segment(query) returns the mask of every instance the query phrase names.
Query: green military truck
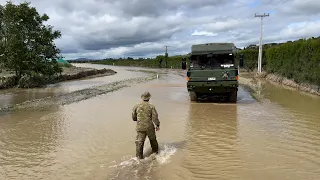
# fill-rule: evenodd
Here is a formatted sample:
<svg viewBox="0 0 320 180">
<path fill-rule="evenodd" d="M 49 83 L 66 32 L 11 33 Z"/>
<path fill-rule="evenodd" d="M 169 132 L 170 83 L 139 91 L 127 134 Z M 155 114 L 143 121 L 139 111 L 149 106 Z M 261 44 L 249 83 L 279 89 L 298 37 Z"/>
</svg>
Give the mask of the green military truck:
<svg viewBox="0 0 320 180">
<path fill-rule="evenodd" d="M 237 103 L 238 80 L 238 76 L 239 72 L 235 60 L 236 48 L 233 43 L 209 43 L 205 44 L 200 44 L 192 45 L 191 49 L 191 53 L 189 53 L 188 61 L 187 78 L 187 87 L 191 101 L 196 101 L 200 99 L 204 99 L 213 98 L 222 101 L 226 100 L 233 103 Z M 242 59 L 239 65 L 243 65 Z"/>
</svg>

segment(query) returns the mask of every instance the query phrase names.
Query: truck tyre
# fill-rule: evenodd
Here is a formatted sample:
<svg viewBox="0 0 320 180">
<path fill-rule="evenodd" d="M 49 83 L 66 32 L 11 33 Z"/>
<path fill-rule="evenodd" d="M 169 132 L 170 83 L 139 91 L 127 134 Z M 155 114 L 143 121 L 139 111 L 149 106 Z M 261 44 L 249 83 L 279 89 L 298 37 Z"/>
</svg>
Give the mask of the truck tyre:
<svg viewBox="0 0 320 180">
<path fill-rule="evenodd" d="M 195 92 L 189 92 L 190 100 L 193 101 L 197 101 L 197 96 Z"/>
<path fill-rule="evenodd" d="M 234 89 L 230 94 L 230 102 L 232 103 L 236 103 L 237 101 L 237 89 Z"/>
</svg>

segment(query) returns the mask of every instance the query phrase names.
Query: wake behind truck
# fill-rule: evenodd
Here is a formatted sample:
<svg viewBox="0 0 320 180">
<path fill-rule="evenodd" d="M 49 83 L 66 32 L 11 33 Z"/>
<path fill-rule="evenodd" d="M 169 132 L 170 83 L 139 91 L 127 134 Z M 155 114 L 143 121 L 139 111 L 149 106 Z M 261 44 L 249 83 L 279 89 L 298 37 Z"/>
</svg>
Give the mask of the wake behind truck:
<svg viewBox="0 0 320 180">
<path fill-rule="evenodd" d="M 235 62 L 236 46 L 232 43 L 208 43 L 206 44 L 200 44 L 192 45 L 191 49 L 191 53 L 189 55 L 189 60 L 187 74 L 187 87 L 191 101 L 196 101 L 200 99 L 207 98 L 205 99 L 211 98 L 230 101 L 230 102 L 235 103 L 237 102 L 238 80 L 238 76 L 239 72 Z M 242 59 L 239 65 L 243 65 Z"/>
</svg>

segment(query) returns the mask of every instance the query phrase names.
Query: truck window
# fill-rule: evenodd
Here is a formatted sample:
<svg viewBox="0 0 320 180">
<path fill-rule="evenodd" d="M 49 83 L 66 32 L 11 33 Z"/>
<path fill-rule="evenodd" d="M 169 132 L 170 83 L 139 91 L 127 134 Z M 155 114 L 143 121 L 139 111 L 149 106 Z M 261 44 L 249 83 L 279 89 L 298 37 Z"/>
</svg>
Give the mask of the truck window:
<svg viewBox="0 0 320 180">
<path fill-rule="evenodd" d="M 191 67 L 196 68 L 214 68 L 219 67 L 224 64 L 234 64 L 234 57 L 233 55 L 225 54 L 216 54 L 212 56 L 214 57 L 209 57 L 208 59 L 207 55 L 195 55 L 191 56 L 190 61 L 191 59 Z"/>
</svg>

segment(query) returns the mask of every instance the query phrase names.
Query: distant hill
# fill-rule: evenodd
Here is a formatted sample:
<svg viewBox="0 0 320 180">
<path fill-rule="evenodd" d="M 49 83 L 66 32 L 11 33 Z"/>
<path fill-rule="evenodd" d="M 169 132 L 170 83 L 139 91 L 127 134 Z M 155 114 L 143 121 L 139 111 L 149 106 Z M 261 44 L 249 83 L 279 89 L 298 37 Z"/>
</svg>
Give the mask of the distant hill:
<svg viewBox="0 0 320 180">
<path fill-rule="evenodd" d="M 76 59 L 72 59 L 75 61 L 80 61 L 87 60 L 91 60 L 87 58 L 78 58 Z"/>
</svg>

